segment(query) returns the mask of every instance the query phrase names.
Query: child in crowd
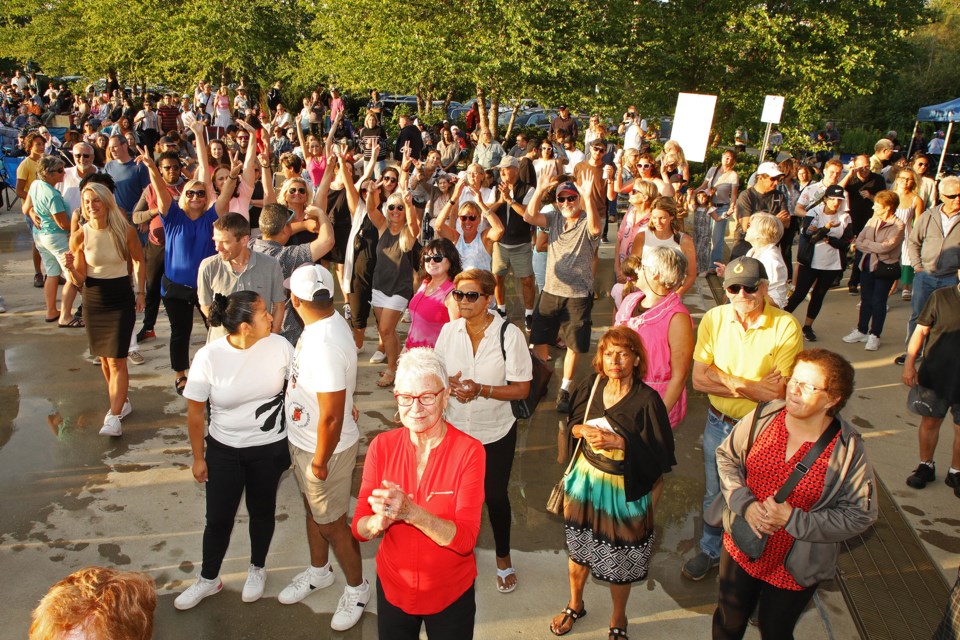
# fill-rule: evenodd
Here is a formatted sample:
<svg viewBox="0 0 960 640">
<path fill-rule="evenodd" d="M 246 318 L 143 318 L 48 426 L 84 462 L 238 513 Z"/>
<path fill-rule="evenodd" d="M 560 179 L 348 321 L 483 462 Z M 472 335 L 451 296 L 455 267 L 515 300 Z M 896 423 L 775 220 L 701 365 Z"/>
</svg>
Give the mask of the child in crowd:
<svg viewBox="0 0 960 640">
<path fill-rule="evenodd" d="M 719 221 L 716 207 L 712 205 L 708 191 L 698 189 L 695 193 L 687 192 L 687 212 L 692 215 L 693 223 L 693 234 L 698 276 L 704 277 L 710 268 L 711 245 L 712 233 L 712 221 Z"/>
</svg>

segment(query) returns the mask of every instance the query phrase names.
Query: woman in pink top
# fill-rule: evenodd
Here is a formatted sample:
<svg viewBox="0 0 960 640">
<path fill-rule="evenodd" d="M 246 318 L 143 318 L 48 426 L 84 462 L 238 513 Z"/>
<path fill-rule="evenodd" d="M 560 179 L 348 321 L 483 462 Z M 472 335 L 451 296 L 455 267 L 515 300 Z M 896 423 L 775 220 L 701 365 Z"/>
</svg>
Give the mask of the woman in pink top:
<svg viewBox="0 0 960 640">
<path fill-rule="evenodd" d="M 442 237 L 431 241 L 423 248 L 421 260 L 425 274 L 421 285 L 409 304 L 411 319 L 410 327 L 405 344 L 407 350 L 419 347 L 434 347 L 443 325 L 460 317 L 459 307 L 450 294 L 454 288 L 453 278 L 462 271 L 459 254 L 452 242 Z"/>
<path fill-rule="evenodd" d="M 621 266 L 626 259 L 631 253 L 633 244 L 638 234 L 644 232 L 649 221 L 654 201 L 659 195 L 656 185 L 648 181 L 639 181 L 634 184 L 634 189 L 629 198 L 630 205 L 618 229 L 617 248 L 614 265 L 617 282 L 623 284 L 625 280 Z"/>
<path fill-rule="evenodd" d="M 686 382 L 690 373 L 694 343 L 693 320 L 677 293 L 685 278 L 687 269 L 687 258 L 679 251 L 670 247 L 657 247 L 644 252 L 636 283 L 637 291 L 625 297 L 617 311 L 615 325 L 626 325 L 638 333 L 644 346 L 647 368 L 643 381 L 659 393 L 669 413 L 671 427 L 675 428 L 686 416 Z"/>
</svg>

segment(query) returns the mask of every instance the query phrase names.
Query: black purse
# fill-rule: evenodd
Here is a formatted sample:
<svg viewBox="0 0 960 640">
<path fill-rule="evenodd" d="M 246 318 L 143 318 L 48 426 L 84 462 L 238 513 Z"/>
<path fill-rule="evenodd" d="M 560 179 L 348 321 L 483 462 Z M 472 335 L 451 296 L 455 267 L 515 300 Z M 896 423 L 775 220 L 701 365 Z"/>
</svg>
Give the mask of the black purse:
<svg viewBox="0 0 960 640">
<path fill-rule="evenodd" d="M 538 403 L 545 393 L 554 371 L 549 367 L 534 354 L 528 352 L 532 363 L 532 376 L 527 398 L 510 401 L 514 417 L 518 419 L 527 419 L 531 417 Z M 500 344 L 504 362 L 506 364 L 505 339 L 505 334 L 509 323 L 505 321 L 501 326 L 500 335 Z"/>
<path fill-rule="evenodd" d="M 762 555 L 769 536 L 765 534 L 759 538 L 744 517 L 732 512 L 725 503 L 725 499 L 722 493 L 717 498 L 724 501 L 722 523 L 724 529 L 730 536 L 736 546 L 752 561 L 758 560 Z M 839 420 L 835 419 L 818 439 L 801 461 L 796 464 L 792 473 L 773 497 L 778 504 L 784 503 L 830 442 L 840 430 Z M 764 403 L 760 403 L 754 413 L 744 460 L 748 456 L 753 444 L 758 418 Z M 744 468 L 744 478 L 746 473 Z"/>
<path fill-rule="evenodd" d="M 900 279 L 902 270 L 900 262 L 892 263 L 884 263 L 878 259 L 877 268 L 874 274 L 876 279 L 889 280 L 896 280 Z"/>
</svg>

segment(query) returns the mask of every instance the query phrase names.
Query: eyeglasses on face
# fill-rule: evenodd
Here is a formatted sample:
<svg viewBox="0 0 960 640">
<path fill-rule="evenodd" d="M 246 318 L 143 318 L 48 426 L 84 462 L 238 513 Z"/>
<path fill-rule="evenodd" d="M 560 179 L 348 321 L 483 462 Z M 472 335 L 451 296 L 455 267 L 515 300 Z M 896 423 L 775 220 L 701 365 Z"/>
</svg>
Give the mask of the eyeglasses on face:
<svg viewBox="0 0 960 640">
<path fill-rule="evenodd" d="M 443 390 L 433 392 L 428 392 L 417 395 L 398 393 L 393 394 L 399 406 L 404 407 L 409 407 L 413 405 L 415 401 L 419 401 L 421 406 L 431 406 L 435 405 L 438 399 L 442 395 Z"/>
<path fill-rule="evenodd" d="M 638 167 L 642 169 L 646 169 L 654 167 L 653 166 L 653 165 L 649 163 L 638 163 Z"/>
<path fill-rule="evenodd" d="M 391 182 L 395 183 L 398 182 L 398 178 L 391 176 L 385 176 L 381 179 L 385 182 Z"/>
<path fill-rule="evenodd" d="M 287 192 L 290 194 L 295 194 L 304 195 L 307 193 L 307 189 L 304 187 L 290 187 Z"/>
<path fill-rule="evenodd" d="M 825 389 L 806 382 L 799 381 L 792 377 L 787 380 L 787 386 L 792 386 L 800 390 L 803 395 L 811 395 L 816 392 L 825 391 Z"/>
<path fill-rule="evenodd" d="M 177 170 L 177 171 L 181 170 L 182 167 L 178 164 L 173 164 L 171 165 L 164 165 L 160 167 L 161 172 L 162 171 L 172 171 Z"/>
<path fill-rule="evenodd" d="M 558 196 L 556 199 L 558 203 L 575 202 L 580 198 L 576 195 L 572 195 L 570 196 Z"/>
<path fill-rule="evenodd" d="M 397 205 L 392 204 L 387 206 L 388 211 L 404 211 L 406 206 L 401 204 Z"/>
<path fill-rule="evenodd" d="M 739 294 L 742 290 L 745 294 L 749 295 L 753 295 L 757 293 L 759 289 L 759 286 L 751 286 L 736 284 L 726 287 L 726 291 L 731 295 L 735 295 Z"/>
<path fill-rule="evenodd" d="M 83 159 L 88 159 L 92 157 L 91 154 L 81 153 L 77 153 L 75 152 L 72 154 L 74 158 Z"/>
<path fill-rule="evenodd" d="M 459 220 L 464 221 L 476 221 L 478 216 L 474 215 L 463 215 L 458 217 L 461 219 Z"/>
<path fill-rule="evenodd" d="M 477 301 L 481 296 L 486 295 L 479 292 L 472 291 L 470 292 L 466 292 L 458 290 L 453 290 L 452 293 L 454 300 L 459 302 L 463 300 L 472 303 Z"/>
<path fill-rule="evenodd" d="M 443 262 L 442 261 L 446 258 L 442 255 L 424 255 L 423 258 L 424 263 L 431 262 L 431 261 L 438 264 Z"/>
<path fill-rule="evenodd" d="M 205 190 L 187 190 L 183 193 L 187 199 L 198 198 L 203 198 L 207 196 Z"/>
<path fill-rule="evenodd" d="M 953 200 L 959 197 L 960 193 L 949 194 L 945 193 L 941 193 L 940 195 L 944 198 L 945 198 L 949 200 Z"/>
</svg>

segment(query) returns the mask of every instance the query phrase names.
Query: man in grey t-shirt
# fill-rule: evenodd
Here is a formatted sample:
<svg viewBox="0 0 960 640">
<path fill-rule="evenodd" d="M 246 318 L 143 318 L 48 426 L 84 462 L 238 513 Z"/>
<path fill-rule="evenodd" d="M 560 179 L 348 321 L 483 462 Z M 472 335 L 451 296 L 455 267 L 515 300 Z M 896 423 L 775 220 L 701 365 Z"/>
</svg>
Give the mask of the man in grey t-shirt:
<svg viewBox="0 0 960 640">
<path fill-rule="evenodd" d="M 557 399 L 557 411 L 569 413 L 570 389 L 578 355 L 589 351 L 592 322 L 593 288 L 594 281 L 593 262 L 599 243 L 605 212 L 596 208 L 590 198 L 581 198 L 581 194 L 591 194 L 596 178 L 593 172 L 584 172 L 578 185 L 568 181 L 557 185 L 557 177 L 541 180 L 523 216 L 526 222 L 548 230 L 548 251 L 545 286 L 534 312 L 531 340 L 536 354 L 541 360 L 547 360 L 547 347 L 561 335 L 566 343 L 562 383 Z M 556 185 L 556 211 L 541 211 L 542 197 Z"/>
</svg>

